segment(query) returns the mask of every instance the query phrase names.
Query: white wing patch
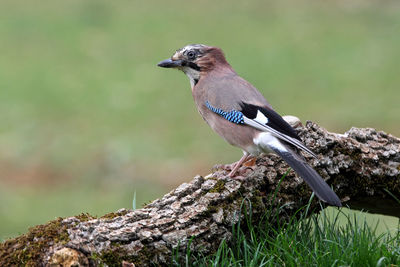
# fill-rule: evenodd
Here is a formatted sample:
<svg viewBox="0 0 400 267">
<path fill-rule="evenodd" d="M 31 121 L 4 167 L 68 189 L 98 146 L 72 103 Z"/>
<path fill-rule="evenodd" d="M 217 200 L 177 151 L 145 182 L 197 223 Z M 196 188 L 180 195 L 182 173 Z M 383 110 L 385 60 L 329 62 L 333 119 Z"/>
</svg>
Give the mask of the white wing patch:
<svg viewBox="0 0 400 267">
<path fill-rule="evenodd" d="M 269 120 L 259 109 L 257 112 L 256 118 L 254 118 L 254 120 L 262 124 L 266 124 L 270 121 Z"/>
</svg>

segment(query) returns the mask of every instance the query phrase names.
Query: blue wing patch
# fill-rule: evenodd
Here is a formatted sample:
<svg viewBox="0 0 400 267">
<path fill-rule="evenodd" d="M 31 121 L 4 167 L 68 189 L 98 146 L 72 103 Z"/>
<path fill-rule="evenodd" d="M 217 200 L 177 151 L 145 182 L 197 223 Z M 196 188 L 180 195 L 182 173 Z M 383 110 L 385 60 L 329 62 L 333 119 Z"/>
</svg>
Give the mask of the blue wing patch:
<svg viewBox="0 0 400 267">
<path fill-rule="evenodd" d="M 232 111 L 227 112 L 221 109 L 213 107 L 207 100 L 205 104 L 208 109 L 209 109 L 213 112 L 221 116 L 227 120 L 234 123 L 239 124 L 244 124 L 243 113 L 239 111 L 235 110 L 230 110 Z"/>
</svg>

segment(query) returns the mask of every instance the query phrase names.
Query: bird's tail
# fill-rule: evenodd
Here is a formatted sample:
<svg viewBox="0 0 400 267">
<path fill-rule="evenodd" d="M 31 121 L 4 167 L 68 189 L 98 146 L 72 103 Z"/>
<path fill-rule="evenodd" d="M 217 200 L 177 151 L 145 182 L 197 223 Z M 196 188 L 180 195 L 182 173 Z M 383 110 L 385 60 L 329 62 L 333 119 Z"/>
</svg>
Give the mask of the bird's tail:
<svg viewBox="0 0 400 267">
<path fill-rule="evenodd" d="M 341 207 L 342 205 L 340 200 L 333 190 L 329 186 L 315 170 L 309 165 L 305 161 L 305 160 L 288 146 L 278 139 L 269 137 L 262 140 L 266 142 L 260 142 L 259 145 L 267 150 L 272 150 L 284 159 L 292 169 L 300 175 L 316 194 L 318 198 L 327 203 L 334 206 Z"/>
</svg>

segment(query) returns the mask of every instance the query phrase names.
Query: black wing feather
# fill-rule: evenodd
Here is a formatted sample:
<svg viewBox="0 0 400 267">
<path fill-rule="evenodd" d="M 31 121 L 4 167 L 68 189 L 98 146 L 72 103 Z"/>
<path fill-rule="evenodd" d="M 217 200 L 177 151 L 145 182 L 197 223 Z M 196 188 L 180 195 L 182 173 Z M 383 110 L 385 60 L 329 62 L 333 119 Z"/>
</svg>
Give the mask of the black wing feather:
<svg viewBox="0 0 400 267">
<path fill-rule="evenodd" d="M 278 113 L 271 109 L 258 106 L 252 104 L 242 103 L 241 106 L 241 111 L 243 115 L 250 119 L 255 119 L 258 111 L 262 112 L 266 117 L 270 121 L 268 121 L 267 125 L 284 134 L 300 141 L 302 140 L 300 138 L 295 131 Z"/>
</svg>

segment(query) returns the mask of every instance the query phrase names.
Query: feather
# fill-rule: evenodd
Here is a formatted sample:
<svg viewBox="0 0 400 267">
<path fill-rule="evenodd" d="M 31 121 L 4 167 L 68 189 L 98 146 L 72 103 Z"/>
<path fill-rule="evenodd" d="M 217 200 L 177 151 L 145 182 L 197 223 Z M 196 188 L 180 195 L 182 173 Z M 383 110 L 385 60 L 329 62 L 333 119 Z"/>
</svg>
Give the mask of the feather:
<svg viewBox="0 0 400 267">
<path fill-rule="evenodd" d="M 278 138 L 289 143 L 298 148 L 308 153 L 314 157 L 315 158 L 317 158 L 316 154 L 314 153 L 308 148 L 298 140 L 283 133 L 273 128 L 268 125 L 262 124 L 254 120 L 248 119 L 248 118 L 244 116 L 243 119 L 244 120 L 244 124 L 251 126 L 261 131 L 265 132 L 269 132 Z"/>
<path fill-rule="evenodd" d="M 295 152 L 289 147 L 280 141 L 280 140 L 269 133 L 260 133 L 257 138 L 254 139 L 255 143 L 261 147 L 265 150 L 271 150 L 280 156 L 297 173 L 298 173 L 311 188 L 320 199 L 326 202 L 331 205 L 342 207 L 341 202 L 337 195 L 333 191 L 329 186 L 315 170 L 309 165 Z"/>
<path fill-rule="evenodd" d="M 232 110 L 228 112 L 221 109 L 215 107 L 206 100 L 205 106 L 213 112 L 234 123 L 239 124 L 245 124 L 252 127 L 264 132 L 269 132 L 278 138 L 308 153 L 314 157 L 317 158 L 315 154 L 301 142 L 301 140 L 292 127 L 277 113 L 273 109 L 265 108 L 250 104 L 242 103 L 240 111 L 236 110 Z"/>
<path fill-rule="evenodd" d="M 240 110 L 246 117 L 255 121 L 263 125 L 267 125 L 277 130 L 281 133 L 298 140 L 301 140 L 293 128 L 276 112 L 272 108 L 268 108 L 252 104 L 247 103 L 243 102 L 240 105 L 241 109 Z"/>
<path fill-rule="evenodd" d="M 234 110 L 227 112 L 221 109 L 213 107 L 207 100 L 206 103 L 205 103 L 208 109 L 209 109 L 213 112 L 221 116 L 227 120 L 234 123 L 238 124 L 242 124 L 244 123 L 243 118 L 243 113 L 242 113 L 239 111 Z"/>
<path fill-rule="evenodd" d="M 308 148 L 304 145 L 299 137 L 292 127 L 276 112 L 272 108 L 267 108 L 245 103 L 242 103 L 241 106 L 242 107 L 241 111 L 244 115 L 244 123 L 257 129 L 261 131 L 266 131 L 270 132 L 277 137 L 308 153 L 317 159 L 317 156 Z"/>
</svg>

